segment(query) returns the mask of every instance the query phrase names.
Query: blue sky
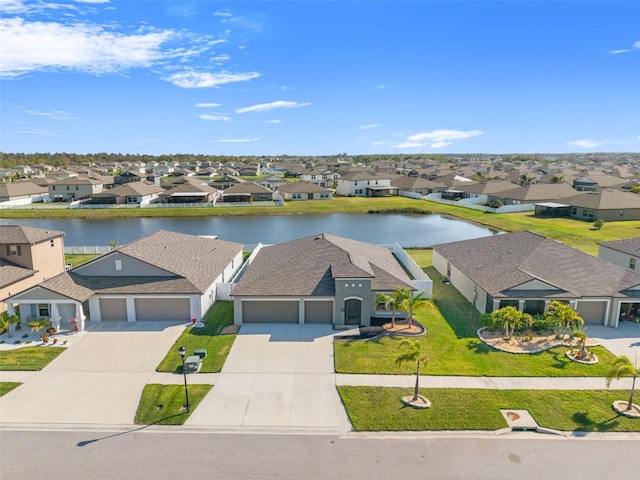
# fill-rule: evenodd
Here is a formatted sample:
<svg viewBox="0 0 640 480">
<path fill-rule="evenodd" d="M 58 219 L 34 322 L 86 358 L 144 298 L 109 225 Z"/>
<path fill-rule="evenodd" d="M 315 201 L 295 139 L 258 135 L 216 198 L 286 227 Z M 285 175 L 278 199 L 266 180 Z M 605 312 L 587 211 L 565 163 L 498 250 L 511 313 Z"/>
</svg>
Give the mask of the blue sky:
<svg viewBox="0 0 640 480">
<path fill-rule="evenodd" d="M 451 153 L 636 152 L 640 150 L 640 2 L 462 1 L 240 1 L 0 0 L 1 150 L 5 152 L 144 153 L 150 154 L 181 153 L 240 155 L 290 155 Z"/>
</svg>

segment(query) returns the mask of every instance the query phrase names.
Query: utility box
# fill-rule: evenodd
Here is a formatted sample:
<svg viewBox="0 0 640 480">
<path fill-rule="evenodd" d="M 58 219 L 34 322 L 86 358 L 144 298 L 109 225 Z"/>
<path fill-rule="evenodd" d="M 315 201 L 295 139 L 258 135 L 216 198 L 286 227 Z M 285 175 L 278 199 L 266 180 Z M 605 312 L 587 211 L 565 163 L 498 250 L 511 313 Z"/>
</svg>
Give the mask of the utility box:
<svg viewBox="0 0 640 480">
<path fill-rule="evenodd" d="M 187 373 L 196 372 L 199 370 L 201 362 L 201 357 L 197 355 L 188 356 L 185 360 L 184 366 L 186 374 Z"/>
<path fill-rule="evenodd" d="M 207 350 L 205 349 L 198 349 L 194 350 L 194 355 L 196 355 L 203 359 L 207 357 Z"/>
</svg>

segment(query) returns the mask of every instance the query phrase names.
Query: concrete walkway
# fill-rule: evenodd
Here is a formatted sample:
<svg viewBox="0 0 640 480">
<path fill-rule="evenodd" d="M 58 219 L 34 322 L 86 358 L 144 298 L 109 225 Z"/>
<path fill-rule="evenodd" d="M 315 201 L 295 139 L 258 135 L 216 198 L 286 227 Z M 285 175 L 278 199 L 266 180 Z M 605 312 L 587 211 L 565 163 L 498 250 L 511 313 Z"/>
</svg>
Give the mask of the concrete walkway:
<svg viewBox="0 0 640 480">
<path fill-rule="evenodd" d="M 587 326 L 585 330 L 588 336 L 596 340 L 615 355 L 627 355 L 634 362 L 637 355 L 640 363 L 640 323 L 632 322 L 620 322 L 619 327 L 615 328 L 602 326 Z"/>
</svg>

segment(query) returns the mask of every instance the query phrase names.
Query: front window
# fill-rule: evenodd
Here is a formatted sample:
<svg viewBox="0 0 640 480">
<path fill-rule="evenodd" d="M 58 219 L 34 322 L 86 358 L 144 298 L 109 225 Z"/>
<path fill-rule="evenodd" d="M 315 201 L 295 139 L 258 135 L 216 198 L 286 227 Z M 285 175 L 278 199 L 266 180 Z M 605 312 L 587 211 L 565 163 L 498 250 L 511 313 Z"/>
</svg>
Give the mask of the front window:
<svg viewBox="0 0 640 480">
<path fill-rule="evenodd" d="M 636 258 L 631 257 L 629 263 L 629 268 L 635 270 L 636 268 Z"/>
<path fill-rule="evenodd" d="M 38 304 L 38 316 L 41 317 L 49 317 L 50 314 L 49 309 L 49 305 L 47 304 Z"/>
</svg>

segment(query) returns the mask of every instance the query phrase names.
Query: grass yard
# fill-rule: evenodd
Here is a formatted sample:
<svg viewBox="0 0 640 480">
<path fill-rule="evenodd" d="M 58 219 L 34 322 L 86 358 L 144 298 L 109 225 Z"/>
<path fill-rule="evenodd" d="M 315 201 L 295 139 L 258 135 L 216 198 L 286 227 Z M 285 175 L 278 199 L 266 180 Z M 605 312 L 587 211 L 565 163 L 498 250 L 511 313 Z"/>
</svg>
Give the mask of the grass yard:
<svg viewBox="0 0 640 480">
<path fill-rule="evenodd" d="M 21 383 L 19 382 L 0 382 L 0 397 L 2 396 L 21 385 Z"/>
<path fill-rule="evenodd" d="M 93 254 L 65 254 L 65 264 L 71 264 L 73 269 L 74 268 L 87 262 L 98 256 L 99 255 Z"/>
<path fill-rule="evenodd" d="M 407 248 L 403 249 L 408 253 L 417 264 L 420 268 L 424 269 L 428 267 L 432 266 L 433 251 L 431 248 L 419 249 L 416 248 L 412 249 Z"/>
<path fill-rule="evenodd" d="M 226 326 L 233 324 L 233 302 L 227 301 L 217 301 L 209 311 L 204 319 L 205 326 L 200 328 L 188 327 L 180 336 L 157 368 L 159 372 L 182 373 L 182 362 L 177 349 L 183 345 L 186 349 L 186 356 L 193 355 L 194 349 L 207 349 L 207 357 L 203 359 L 200 371 L 202 373 L 211 373 L 220 371 L 232 346 L 236 335 L 220 335 L 220 331 Z"/>
<path fill-rule="evenodd" d="M 345 386 L 337 387 L 355 431 L 409 431 L 432 430 L 496 430 L 508 426 L 499 409 L 521 409 L 528 410 L 540 426 L 563 431 L 640 432 L 640 419 L 630 419 L 617 414 L 611 407 L 612 401 L 629 398 L 626 391 L 606 390 L 584 391 L 517 390 L 459 389 L 421 389 L 421 393 L 432 402 L 432 407 L 425 410 L 409 408 L 400 402 L 401 397 L 411 393 L 410 389 L 377 387 L 361 387 Z"/>
<path fill-rule="evenodd" d="M 416 318 L 427 327 L 428 333 L 419 339 L 430 358 L 430 362 L 421 372 L 425 375 L 489 376 L 537 377 L 584 376 L 605 376 L 614 357 L 609 351 L 601 347 L 591 348 L 599 359 L 598 365 L 585 365 L 574 362 L 565 357 L 566 347 L 558 347 L 536 354 L 513 354 L 497 351 L 481 342 L 476 333 L 480 325 L 478 320 L 479 314 L 453 286 L 444 284 L 436 270 L 431 266 L 426 272 L 434 280 L 433 287 L 436 308 L 424 308 L 416 314 Z M 384 337 L 371 340 L 338 340 L 334 341 L 335 367 L 338 373 L 393 374 L 412 374 L 414 367 L 408 363 L 399 368 L 394 361 L 400 353 L 399 347 L 400 339 Z"/>
<path fill-rule="evenodd" d="M 0 371 L 34 371 L 41 370 L 66 349 L 61 347 L 39 346 L 26 347 L 10 350 L 4 350 L 0 351 Z"/>
<path fill-rule="evenodd" d="M 190 413 L 194 411 L 202 400 L 211 389 L 213 385 L 207 385 L 189 384 L 188 387 L 190 406 L 190 412 L 186 412 L 183 408 L 185 404 L 185 391 L 183 385 L 171 385 L 147 384 L 144 388 L 135 418 L 135 424 L 140 424 L 149 425 L 153 424 L 170 425 L 182 425 L 189 418 Z"/>
</svg>

